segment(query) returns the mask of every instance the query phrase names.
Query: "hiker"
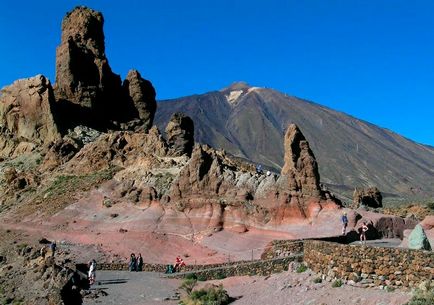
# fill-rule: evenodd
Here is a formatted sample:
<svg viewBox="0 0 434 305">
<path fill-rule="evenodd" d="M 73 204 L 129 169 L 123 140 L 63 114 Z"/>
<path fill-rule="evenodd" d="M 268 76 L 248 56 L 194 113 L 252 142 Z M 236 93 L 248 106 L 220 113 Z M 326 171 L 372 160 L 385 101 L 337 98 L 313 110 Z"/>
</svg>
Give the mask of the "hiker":
<svg viewBox="0 0 434 305">
<path fill-rule="evenodd" d="M 44 246 L 40 249 L 40 255 L 41 255 L 43 259 L 45 259 L 47 252 L 47 248 L 48 247 Z"/>
<path fill-rule="evenodd" d="M 262 175 L 263 171 L 262 169 L 262 165 L 260 164 L 256 166 L 256 172 L 258 175 Z"/>
<path fill-rule="evenodd" d="M 96 262 L 94 258 L 93 260 L 89 262 L 89 269 L 88 273 L 89 285 L 93 285 L 95 283 L 96 275 Z"/>
<path fill-rule="evenodd" d="M 136 271 L 142 271 L 143 269 L 143 259 L 141 255 L 141 253 L 139 253 L 137 258 L 136 261 Z"/>
<path fill-rule="evenodd" d="M 174 270 L 176 272 L 180 272 L 181 267 L 186 265 L 182 258 L 179 256 L 177 256 L 175 261 Z"/>
<path fill-rule="evenodd" d="M 345 235 L 346 234 L 346 230 L 348 225 L 348 221 L 347 214 L 348 213 L 344 212 L 341 218 L 342 224 L 342 235 Z"/>
<path fill-rule="evenodd" d="M 55 241 L 53 241 L 52 243 L 51 241 L 50 248 L 51 252 L 51 256 L 54 257 L 56 249 L 57 246 Z"/>
<path fill-rule="evenodd" d="M 368 227 L 366 223 L 367 222 L 363 222 L 361 228 L 359 229 L 360 231 L 360 243 L 362 244 L 366 244 L 366 231 L 368 231 Z"/>
<path fill-rule="evenodd" d="M 136 271 L 136 258 L 134 253 L 131 253 L 130 257 L 129 266 L 129 271 Z"/>
</svg>

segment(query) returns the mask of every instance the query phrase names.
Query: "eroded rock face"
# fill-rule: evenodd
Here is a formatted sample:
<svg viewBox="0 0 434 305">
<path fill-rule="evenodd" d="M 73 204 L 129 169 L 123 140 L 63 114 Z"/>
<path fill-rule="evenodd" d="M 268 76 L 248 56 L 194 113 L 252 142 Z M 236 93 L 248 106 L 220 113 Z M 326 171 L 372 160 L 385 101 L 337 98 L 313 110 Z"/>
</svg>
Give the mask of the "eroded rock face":
<svg viewBox="0 0 434 305">
<path fill-rule="evenodd" d="M 287 186 L 289 190 L 299 192 L 306 196 L 321 197 L 320 179 L 317 162 L 314 155 L 309 146 L 309 144 L 299 129 L 295 124 L 290 124 L 287 129 L 284 140 L 284 147 L 285 151 L 284 158 L 284 165 L 281 172 L 282 177 L 286 179 Z"/>
<path fill-rule="evenodd" d="M 0 101 L 0 154 L 3 156 L 18 155 L 29 151 L 38 146 L 47 144 L 60 138 L 60 135 L 52 114 L 54 103 L 53 91 L 50 83 L 42 74 L 34 77 L 15 81 L 12 85 L 5 87 L 1 90 Z"/>
<path fill-rule="evenodd" d="M 191 155 L 194 144 L 194 124 L 191 118 L 181 113 L 176 113 L 172 115 L 172 116 L 168 124 L 167 124 L 165 132 L 166 132 L 167 142 L 170 148 L 170 153 L 175 156 L 179 156 L 184 154 Z"/>
<path fill-rule="evenodd" d="M 382 196 L 380 191 L 375 187 L 371 187 L 363 189 L 356 188 L 353 194 L 353 204 L 357 207 L 361 205 L 365 205 L 366 206 L 375 208 L 382 207 Z"/>
<path fill-rule="evenodd" d="M 134 117 L 138 117 L 142 121 L 143 129 L 147 132 L 152 126 L 155 113 L 157 108 L 157 104 L 155 99 L 156 95 L 155 90 L 150 81 L 143 79 L 138 71 L 134 70 L 130 70 L 126 78 L 123 83 L 123 88 L 125 92 L 130 105 L 133 105 L 137 113 L 134 113 Z"/>
<path fill-rule="evenodd" d="M 61 126 L 65 131 L 78 125 L 84 125 L 99 129 L 120 129 L 137 130 L 139 126 L 146 131 L 151 127 L 156 109 L 155 90 L 150 82 L 143 79 L 137 71 L 131 69 L 123 85 L 120 76 L 112 72 L 105 53 L 103 26 L 104 20 L 102 14 L 86 7 L 81 6 L 75 8 L 64 17 L 62 24 L 62 37 L 61 42 L 56 51 L 56 79 L 55 92 L 59 105 L 59 122 L 66 122 Z"/>
<path fill-rule="evenodd" d="M 57 49 L 56 54 L 56 85 L 55 89 L 57 98 L 67 100 L 83 107 L 93 109 L 105 107 L 106 110 L 110 101 L 119 96 L 121 85 L 120 77 L 112 72 L 105 54 L 103 26 L 104 20 L 101 13 L 85 7 L 76 7 L 64 17 L 62 24 L 62 34 L 61 43 Z M 116 94 L 112 97 L 108 94 Z"/>
</svg>

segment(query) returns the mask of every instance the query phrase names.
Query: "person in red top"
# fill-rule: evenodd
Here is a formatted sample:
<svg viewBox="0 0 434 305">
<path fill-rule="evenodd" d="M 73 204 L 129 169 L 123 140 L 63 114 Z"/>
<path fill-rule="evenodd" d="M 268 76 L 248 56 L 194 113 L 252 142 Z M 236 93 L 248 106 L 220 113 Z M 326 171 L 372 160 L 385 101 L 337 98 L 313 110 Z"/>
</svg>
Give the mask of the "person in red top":
<svg viewBox="0 0 434 305">
<path fill-rule="evenodd" d="M 179 256 L 177 256 L 176 259 L 174 267 L 174 271 L 177 272 L 175 271 L 179 272 L 181 267 L 186 265 L 182 258 Z"/>
</svg>

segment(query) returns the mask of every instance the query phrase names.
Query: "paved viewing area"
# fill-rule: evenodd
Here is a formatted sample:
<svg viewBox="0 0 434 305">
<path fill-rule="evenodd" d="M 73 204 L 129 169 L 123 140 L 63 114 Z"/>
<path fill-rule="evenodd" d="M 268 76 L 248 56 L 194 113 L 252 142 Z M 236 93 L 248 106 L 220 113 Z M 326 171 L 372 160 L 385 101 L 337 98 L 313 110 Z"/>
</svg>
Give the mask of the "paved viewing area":
<svg viewBox="0 0 434 305">
<path fill-rule="evenodd" d="M 162 278 L 160 273 L 144 272 L 114 271 L 108 271 L 102 270 L 97 272 L 96 284 L 91 287 L 91 291 L 102 290 L 109 295 L 93 299 L 85 298 L 83 304 L 111 304 L 122 305 L 145 304 L 153 305 L 162 303 L 170 305 L 178 302 L 168 300 L 175 296 L 176 290 L 182 281 L 175 279 Z"/>
</svg>

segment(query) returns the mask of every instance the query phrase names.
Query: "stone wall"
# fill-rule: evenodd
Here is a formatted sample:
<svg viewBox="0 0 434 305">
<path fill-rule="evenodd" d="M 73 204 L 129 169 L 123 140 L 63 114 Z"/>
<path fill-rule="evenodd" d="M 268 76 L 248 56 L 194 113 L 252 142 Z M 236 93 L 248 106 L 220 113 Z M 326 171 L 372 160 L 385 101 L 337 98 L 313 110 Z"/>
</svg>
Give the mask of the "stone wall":
<svg viewBox="0 0 434 305">
<path fill-rule="evenodd" d="M 303 253 L 303 240 L 274 240 L 268 244 L 261 255 L 261 259 L 269 259 L 286 257 L 292 255 L 296 254 Z"/>
<path fill-rule="evenodd" d="M 424 281 L 434 279 L 434 252 L 396 248 L 388 248 L 370 247 L 355 245 L 345 245 L 321 241 L 307 240 L 304 243 L 304 261 L 312 271 L 322 274 L 326 278 L 330 280 L 338 278 L 368 286 L 414 287 Z"/>
<path fill-rule="evenodd" d="M 193 272 L 207 280 L 240 275 L 269 275 L 269 274 L 281 272 L 288 269 L 289 262 L 294 261 L 302 262 L 302 254 L 293 256 L 290 256 L 265 260 L 243 261 L 231 262 L 218 264 L 200 265 L 189 265 L 182 267 L 181 273 L 176 273 L 169 275 L 175 277 L 183 277 L 185 272 Z M 120 263 L 101 263 L 97 265 L 97 270 L 128 270 L 128 264 Z M 143 267 L 143 271 L 150 272 L 157 272 L 164 273 L 166 269 L 167 265 L 159 264 L 149 264 L 145 263 Z"/>
<path fill-rule="evenodd" d="M 283 258 L 279 258 L 267 260 L 257 260 L 249 262 L 235 263 L 221 267 L 209 268 L 209 266 L 205 269 L 200 269 L 194 270 L 194 273 L 202 280 L 222 279 L 223 278 L 235 276 L 242 276 L 246 275 L 253 276 L 253 275 L 264 276 L 285 271 L 287 271 L 290 262 L 295 261 L 302 262 L 303 258 L 302 255 L 296 255 Z M 175 273 L 168 276 L 178 278 L 186 276 L 185 274 L 179 273 Z"/>
</svg>

